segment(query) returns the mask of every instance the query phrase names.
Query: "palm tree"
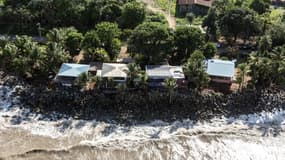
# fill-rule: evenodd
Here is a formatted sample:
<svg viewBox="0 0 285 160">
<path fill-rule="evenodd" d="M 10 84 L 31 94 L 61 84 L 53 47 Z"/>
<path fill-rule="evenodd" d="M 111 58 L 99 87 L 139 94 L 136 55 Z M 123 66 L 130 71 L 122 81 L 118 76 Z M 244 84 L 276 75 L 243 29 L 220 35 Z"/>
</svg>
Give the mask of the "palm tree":
<svg viewBox="0 0 285 160">
<path fill-rule="evenodd" d="M 177 88 L 177 84 L 175 79 L 171 78 L 167 78 L 167 80 L 166 78 L 164 82 L 164 86 L 167 90 L 169 95 L 168 94 L 169 98 L 169 104 L 173 103 L 172 102 L 172 98 L 174 95 L 175 89 Z"/>
<path fill-rule="evenodd" d="M 130 87 L 134 87 L 134 81 L 137 77 L 138 78 L 141 73 L 141 69 L 139 65 L 134 63 L 132 63 L 128 65 L 129 70 L 128 73 L 128 84 Z"/>
<path fill-rule="evenodd" d="M 55 28 L 49 31 L 46 35 L 48 41 L 51 42 L 55 42 L 60 44 L 63 45 L 65 44 L 65 41 L 67 37 L 68 33 L 74 32 L 78 31 L 75 28 L 71 27 L 67 28 Z"/>
<path fill-rule="evenodd" d="M 92 77 L 88 80 L 91 82 L 95 83 L 95 85 L 96 89 L 97 89 L 101 88 L 103 84 L 103 81 L 102 77 L 96 76 Z"/>
<path fill-rule="evenodd" d="M 54 42 L 49 42 L 46 49 L 46 59 L 45 64 L 46 62 L 47 71 L 50 72 L 56 73 L 58 69 L 58 68 L 62 63 L 67 62 L 69 61 L 70 57 L 64 50 L 61 44 Z"/>
<path fill-rule="evenodd" d="M 284 46 L 280 46 L 273 49 L 273 51 L 269 53 L 269 55 L 272 61 L 272 65 L 274 70 L 273 75 L 274 73 L 274 83 L 280 84 L 284 84 L 285 78 L 284 76 L 285 72 L 285 44 Z"/>
<path fill-rule="evenodd" d="M 61 43 L 59 44 L 64 44 L 65 34 L 66 32 L 63 31 L 63 29 L 59 29 L 55 28 L 51 30 L 47 33 L 47 34 L 46 36 L 48 41 L 52 42 Z"/>
<path fill-rule="evenodd" d="M 262 33 L 265 34 L 266 30 L 272 25 L 273 21 L 272 22 L 271 18 L 270 14 L 269 16 L 270 12 L 265 12 L 267 13 L 262 14 L 260 17 L 261 22 L 263 26 L 262 27 Z"/>
<path fill-rule="evenodd" d="M 141 71 L 141 73 L 139 75 L 140 83 L 140 87 L 145 90 L 147 89 L 147 82 L 148 78 L 146 73 L 144 72 L 146 71 Z"/>
<path fill-rule="evenodd" d="M 4 68 L 9 69 L 9 64 L 11 64 L 13 59 L 17 56 L 18 49 L 16 45 L 12 43 L 8 42 L 10 43 L 8 43 L 3 47 L 2 52 L 0 56 L 0 66 Z"/>
<path fill-rule="evenodd" d="M 80 75 L 76 80 L 75 84 L 82 88 L 85 87 L 88 81 L 88 74 L 87 73 L 84 73 L 80 74 Z"/>
<path fill-rule="evenodd" d="M 249 72 L 248 72 L 251 77 L 251 83 L 257 88 L 264 88 L 268 87 L 272 84 L 273 80 L 273 73 L 276 71 L 274 71 L 271 58 L 270 58 L 266 56 L 258 55 L 257 53 L 253 53 L 250 58 L 249 63 Z"/>
<path fill-rule="evenodd" d="M 258 51 L 257 53 L 253 53 L 250 58 L 249 63 L 249 74 L 252 78 L 251 83 L 255 85 L 255 87 L 259 88 L 260 87 L 269 87 L 273 84 L 278 85 L 284 84 L 285 82 L 285 76 L 284 78 L 285 70 L 285 46 L 278 46 L 280 47 L 276 47 L 271 51 L 264 51 L 266 52 Z"/>
<path fill-rule="evenodd" d="M 239 91 L 240 91 L 244 88 L 245 82 L 245 77 L 248 73 L 248 69 L 249 69 L 247 65 L 248 64 L 243 63 L 238 65 L 238 70 L 237 81 L 239 85 Z"/>
<path fill-rule="evenodd" d="M 259 43 L 258 48 L 261 53 L 264 53 L 271 50 L 272 46 L 272 40 L 270 36 L 266 35 L 262 37 L 261 38 L 259 41 Z"/>
</svg>

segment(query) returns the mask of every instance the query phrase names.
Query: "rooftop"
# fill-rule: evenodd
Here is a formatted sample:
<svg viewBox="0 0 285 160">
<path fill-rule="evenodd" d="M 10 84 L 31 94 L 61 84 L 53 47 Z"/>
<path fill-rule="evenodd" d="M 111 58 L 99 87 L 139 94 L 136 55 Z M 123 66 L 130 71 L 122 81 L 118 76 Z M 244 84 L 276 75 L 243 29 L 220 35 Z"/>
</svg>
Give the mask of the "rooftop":
<svg viewBox="0 0 285 160">
<path fill-rule="evenodd" d="M 213 0 L 178 0 L 177 3 L 179 5 L 180 5 L 195 4 L 208 7 L 211 7 L 212 5 Z"/>
<path fill-rule="evenodd" d="M 234 73 L 235 63 L 232 61 L 228 61 L 213 59 L 207 61 L 207 73 L 211 76 L 213 76 L 228 77 L 232 78 L 234 77 Z"/>
<path fill-rule="evenodd" d="M 128 68 L 127 64 L 115 63 L 103 63 L 102 71 L 101 72 L 101 76 L 104 77 L 110 77 L 125 78 L 127 77 L 127 73 L 129 69 Z"/>
<path fill-rule="evenodd" d="M 68 77 L 77 77 L 81 74 L 83 73 L 87 73 L 90 67 L 89 65 L 77 64 L 67 63 L 63 63 L 60 68 L 59 72 L 57 76 Z"/>
<path fill-rule="evenodd" d="M 147 65 L 145 68 L 147 76 L 151 78 L 160 79 L 169 78 L 171 77 L 177 79 L 181 79 L 185 78 L 182 67 L 180 66 L 161 65 L 160 65 Z"/>
</svg>

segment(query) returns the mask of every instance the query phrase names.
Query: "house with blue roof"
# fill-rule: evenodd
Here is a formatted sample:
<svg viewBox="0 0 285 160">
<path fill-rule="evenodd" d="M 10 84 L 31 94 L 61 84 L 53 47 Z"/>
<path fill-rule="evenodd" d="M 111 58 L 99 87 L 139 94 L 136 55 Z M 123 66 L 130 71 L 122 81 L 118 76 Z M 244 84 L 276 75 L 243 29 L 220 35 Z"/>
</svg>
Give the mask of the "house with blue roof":
<svg viewBox="0 0 285 160">
<path fill-rule="evenodd" d="M 215 59 L 211 59 L 207 61 L 207 67 L 206 71 L 208 75 L 209 75 L 211 79 L 210 83 L 210 87 L 211 87 L 218 90 L 230 90 L 234 77 L 235 71 L 235 62 L 233 61 L 228 61 Z"/>
<path fill-rule="evenodd" d="M 88 73 L 90 67 L 90 65 L 79 64 L 67 63 L 63 63 L 61 66 L 59 71 L 55 78 L 55 82 L 60 84 L 64 86 L 72 86 L 77 78 L 82 74 L 84 73 L 88 74 Z"/>
</svg>

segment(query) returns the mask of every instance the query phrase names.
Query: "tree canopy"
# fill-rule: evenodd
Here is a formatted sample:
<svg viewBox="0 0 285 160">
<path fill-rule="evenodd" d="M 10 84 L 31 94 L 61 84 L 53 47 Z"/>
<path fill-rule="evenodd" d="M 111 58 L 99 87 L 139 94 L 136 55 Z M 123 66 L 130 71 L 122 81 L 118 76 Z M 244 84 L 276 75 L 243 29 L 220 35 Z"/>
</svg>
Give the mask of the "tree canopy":
<svg viewBox="0 0 285 160">
<path fill-rule="evenodd" d="M 202 52 L 198 50 L 196 50 L 190 57 L 184 65 L 185 75 L 187 76 L 187 80 L 188 78 L 190 84 L 193 84 L 193 87 L 199 90 L 208 85 L 210 79 L 206 72 L 205 61 L 205 57 L 204 57 Z"/>
<path fill-rule="evenodd" d="M 69 27 L 73 26 L 81 31 L 88 29 L 92 29 L 97 23 L 104 21 L 117 22 L 121 19 L 123 20 L 124 24 L 137 25 L 144 20 L 144 6 L 131 0 L 79 0 L 25 0 L 23 1 L 5 0 L 2 9 L 1 7 L 0 21 L 4 23 L 1 24 L 3 32 L 9 32 L 27 34 L 36 34 L 38 29 L 37 24 L 40 24 L 43 30 L 46 31 L 54 28 Z"/>
<path fill-rule="evenodd" d="M 137 53 L 141 55 L 143 63 L 147 63 L 147 62 L 152 63 L 161 62 L 165 57 L 166 59 L 166 54 L 164 54 L 168 51 L 169 45 L 171 41 L 171 37 L 168 29 L 166 25 L 161 25 L 160 23 L 154 22 L 146 22 L 136 27 L 131 36 L 128 42 L 129 46 L 129 50 L 130 49 L 132 53 Z"/>
<path fill-rule="evenodd" d="M 200 30 L 196 28 L 192 27 L 178 27 L 174 33 L 174 44 L 176 48 L 176 52 L 173 56 L 172 59 L 177 63 L 185 62 L 195 50 L 200 49 L 201 49 L 205 42 L 204 41 L 204 36 Z"/>
<path fill-rule="evenodd" d="M 125 3 L 121 18 L 121 26 L 124 28 L 129 28 L 133 29 L 134 28 L 138 25 L 143 22 L 146 16 L 146 12 L 144 7 L 143 4 L 136 2 L 131 2 L 126 4 Z"/>
<path fill-rule="evenodd" d="M 96 31 L 100 40 L 100 46 L 106 50 L 112 60 L 117 57 L 118 53 L 119 55 L 121 41 L 119 39 L 121 32 L 116 23 L 107 22 L 103 22 L 96 25 Z"/>
<path fill-rule="evenodd" d="M 257 12 L 258 14 L 262 14 L 268 11 L 270 7 L 271 3 L 271 1 L 269 0 L 252 0 L 251 5 L 250 3 L 250 8 Z"/>
<path fill-rule="evenodd" d="M 255 13 L 251 10 L 243 8 L 234 8 L 227 11 L 226 12 L 221 18 L 219 22 L 220 27 L 220 31 L 222 35 L 229 38 L 233 38 L 234 43 L 236 41 L 238 37 L 244 37 L 248 39 L 250 37 L 256 35 L 260 33 L 260 22 L 255 15 Z"/>
</svg>

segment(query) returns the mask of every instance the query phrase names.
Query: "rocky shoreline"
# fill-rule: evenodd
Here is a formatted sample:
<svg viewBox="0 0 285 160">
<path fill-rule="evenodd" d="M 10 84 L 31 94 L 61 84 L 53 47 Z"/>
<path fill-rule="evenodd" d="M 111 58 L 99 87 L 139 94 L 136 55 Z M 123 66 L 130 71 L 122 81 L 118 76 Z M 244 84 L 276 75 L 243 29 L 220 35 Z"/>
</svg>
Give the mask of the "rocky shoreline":
<svg viewBox="0 0 285 160">
<path fill-rule="evenodd" d="M 171 97 L 172 101 L 169 101 L 169 93 L 165 91 L 124 90 L 117 93 L 107 94 L 99 90 L 89 91 L 81 91 L 75 88 L 71 89 L 52 90 L 47 88 L 45 85 L 41 86 L 26 85 L 22 83 L 15 77 L 0 74 L 1 81 L 1 85 L 8 85 L 12 86 L 17 84 L 21 84 L 22 88 L 16 93 L 20 98 L 22 106 L 29 109 L 35 113 L 39 113 L 48 117 L 50 113 L 56 113 L 77 119 L 90 120 L 95 119 L 99 121 L 112 121 L 124 124 L 140 123 L 147 122 L 154 120 L 162 120 L 168 122 L 185 119 L 190 119 L 195 121 L 204 120 L 209 120 L 215 117 L 225 116 L 226 117 L 236 117 L 243 114 L 259 113 L 263 111 L 272 111 L 285 108 L 285 94 L 284 90 L 274 88 L 263 90 L 245 90 L 242 92 L 225 95 L 213 92 L 201 93 L 192 90 L 182 91 L 176 91 Z"/>
<path fill-rule="evenodd" d="M 261 91 L 247 90 L 241 93 L 233 93 L 228 95 L 224 95 L 211 92 L 212 93 L 202 94 L 194 91 L 182 92 L 184 93 L 176 92 L 172 98 L 172 102 L 169 102 L 169 94 L 166 92 L 151 91 L 147 92 L 137 91 L 122 91 L 118 93 L 110 95 L 99 91 L 85 92 L 81 92 L 75 89 L 65 90 L 47 90 L 44 88 L 33 88 L 24 90 L 21 95 L 24 105 L 37 112 L 44 113 L 57 112 L 65 114 L 77 119 L 93 119 L 105 121 L 114 120 L 121 123 L 144 122 L 159 119 L 165 121 L 172 121 L 186 119 L 197 120 L 209 120 L 215 117 L 223 116 L 228 117 L 233 116 L 233 117 L 246 114 L 258 113 L 264 111 L 272 111 L 278 109 L 284 108 L 285 104 L 285 92 L 277 89 L 270 89 Z"/>
</svg>

